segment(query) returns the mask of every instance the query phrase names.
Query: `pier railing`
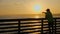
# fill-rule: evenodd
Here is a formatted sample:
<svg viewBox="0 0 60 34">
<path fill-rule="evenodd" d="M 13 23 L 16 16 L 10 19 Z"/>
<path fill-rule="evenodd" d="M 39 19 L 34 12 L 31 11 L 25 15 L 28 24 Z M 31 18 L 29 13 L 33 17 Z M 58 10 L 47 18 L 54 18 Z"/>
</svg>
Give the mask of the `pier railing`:
<svg viewBox="0 0 60 34">
<path fill-rule="evenodd" d="M 49 30 L 48 25 L 48 21 L 44 18 L 26 18 L 22 19 L 0 19 L 0 33 L 3 34 L 3 33 L 6 34 L 4 33 L 11 34 L 28 34 L 31 33 L 29 34 L 33 33 L 38 34 L 36 33 L 44 34 L 48 34 L 49 31 L 48 28 Z M 56 34 L 60 34 L 59 31 L 60 33 L 60 18 L 54 18 L 54 32 L 52 33 Z"/>
</svg>

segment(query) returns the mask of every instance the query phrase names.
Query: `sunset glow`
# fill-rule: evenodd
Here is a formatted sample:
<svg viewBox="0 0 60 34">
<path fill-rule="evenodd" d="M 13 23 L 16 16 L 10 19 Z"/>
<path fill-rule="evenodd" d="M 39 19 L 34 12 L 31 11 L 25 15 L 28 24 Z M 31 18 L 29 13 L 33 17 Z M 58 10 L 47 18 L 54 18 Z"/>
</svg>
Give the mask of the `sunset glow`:
<svg viewBox="0 0 60 34">
<path fill-rule="evenodd" d="M 41 12 L 46 10 L 46 8 L 50 8 L 52 13 L 56 14 L 60 14 L 60 7 L 59 9 L 60 5 L 60 0 L 0 0 L 0 15 L 11 15 L 24 14 L 40 14 Z M 58 11 L 58 12 L 57 13 L 57 11 Z"/>
</svg>

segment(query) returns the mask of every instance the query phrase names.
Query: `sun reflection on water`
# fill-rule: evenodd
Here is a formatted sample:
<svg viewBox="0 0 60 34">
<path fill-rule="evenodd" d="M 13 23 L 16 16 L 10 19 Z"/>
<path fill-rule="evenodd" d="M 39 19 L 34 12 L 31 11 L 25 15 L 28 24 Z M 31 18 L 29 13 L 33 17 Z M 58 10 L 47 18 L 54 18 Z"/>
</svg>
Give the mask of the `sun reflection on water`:
<svg viewBox="0 0 60 34">
<path fill-rule="evenodd" d="M 36 18 L 41 18 L 38 16 L 38 15 L 34 17 Z"/>
</svg>

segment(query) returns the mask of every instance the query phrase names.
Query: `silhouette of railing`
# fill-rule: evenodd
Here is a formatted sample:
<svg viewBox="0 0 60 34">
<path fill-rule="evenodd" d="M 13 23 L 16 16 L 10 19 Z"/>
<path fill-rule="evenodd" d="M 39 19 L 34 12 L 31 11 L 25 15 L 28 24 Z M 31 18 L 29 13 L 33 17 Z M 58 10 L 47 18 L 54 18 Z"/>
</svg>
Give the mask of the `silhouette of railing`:
<svg viewBox="0 0 60 34">
<path fill-rule="evenodd" d="M 44 18 L 26 18 L 22 19 L 0 19 L 0 33 L 4 33 L 5 34 L 6 33 L 11 34 L 9 33 L 14 34 L 18 34 L 16 33 L 21 34 L 25 33 L 26 34 L 31 33 L 35 33 L 48 34 L 49 31 L 48 28 L 49 30 L 48 25 L 48 21 Z M 54 18 L 54 24 L 55 22 L 54 27 L 54 32 L 52 33 L 57 34 L 59 34 L 60 30 L 59 31 L 60 27 L 60 24 L 59 26 L 60 22 L 60 18 Z M 9 22 L 10 22 L 10 23 L 9 24 Z M 14 26 L 13 27 L 13 25 L 14 25 Z M 16 25 L 17 25 L 17 26 L 16 27 Z M 15 28 L 16 28 L 16 29 L 15 30 Z"/>
</svg>

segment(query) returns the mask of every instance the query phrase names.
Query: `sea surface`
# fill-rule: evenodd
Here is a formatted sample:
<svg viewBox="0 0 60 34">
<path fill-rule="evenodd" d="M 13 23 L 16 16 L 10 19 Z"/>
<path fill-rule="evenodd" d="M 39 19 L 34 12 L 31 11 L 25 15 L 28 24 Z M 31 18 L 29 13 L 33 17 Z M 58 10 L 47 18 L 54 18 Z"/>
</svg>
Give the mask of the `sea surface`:
<svg viewBox="0 0 60 34">
<path fill-rule="evenodd" d="M 43 14 L 39 14 L 37 15 L 33 14 L 29 15 L 31 14 L 26 15 L 22 14 L 24 15 L 6 15 L 0 16 L 0 19 L 18 19 L 29 18 L 45 18 L 45 15 Z M 60 17 L 60 14 L 56 14 L 56 16 L 54 13 L 53 17 L 58 17 L 56 18 Z"/>
</svg>

